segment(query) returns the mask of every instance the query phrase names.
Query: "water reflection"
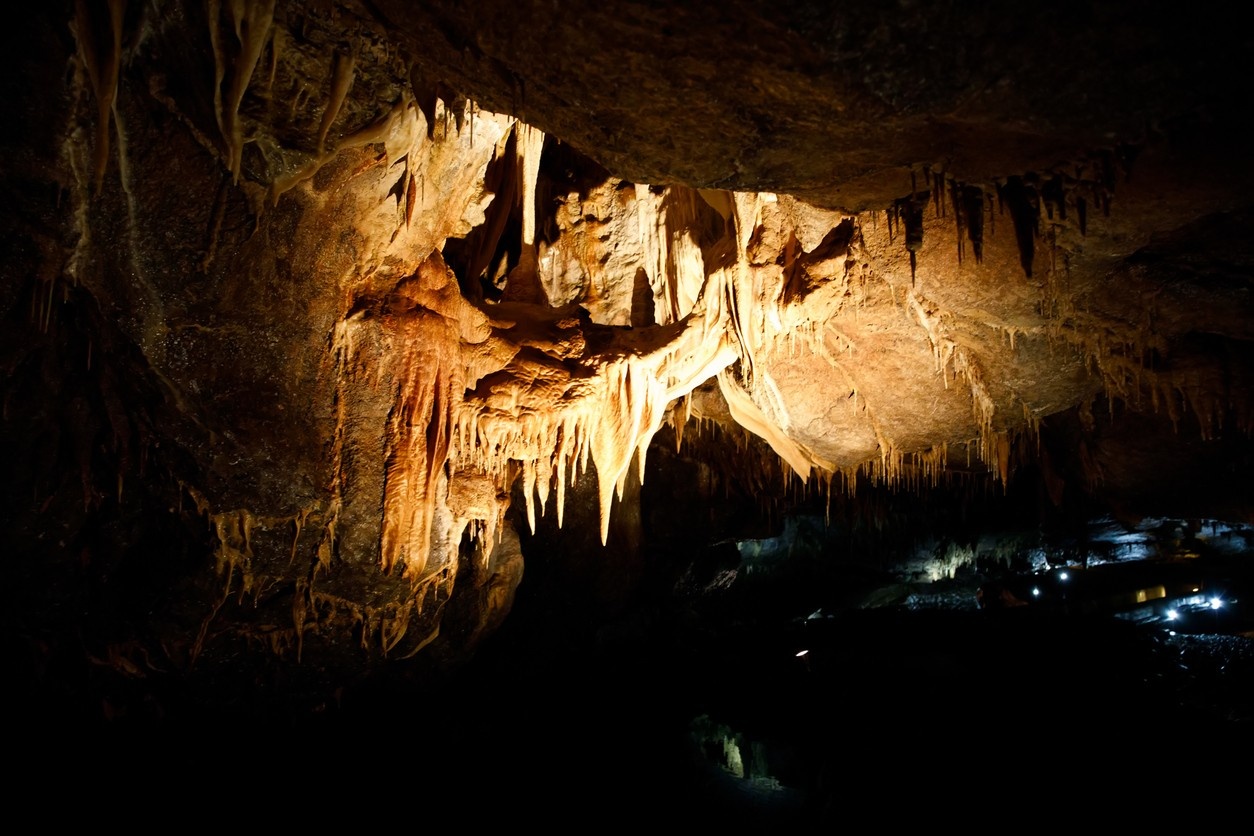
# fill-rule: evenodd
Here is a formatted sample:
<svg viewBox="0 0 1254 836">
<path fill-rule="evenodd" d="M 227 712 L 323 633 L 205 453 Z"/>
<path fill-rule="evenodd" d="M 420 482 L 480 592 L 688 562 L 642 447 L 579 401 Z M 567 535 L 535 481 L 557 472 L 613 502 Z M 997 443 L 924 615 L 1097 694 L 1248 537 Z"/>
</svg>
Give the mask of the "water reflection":
<svg viewBox="0 0 1254 836">
<path fill-rule="evenodd" d="M 687 731 L 702 790 L 713 807 L 777 822 L 797 817 L 833 824 L 861 804 L 970 792 L 973 787 L 1005 793 L 1060 776 L 1102 787 L 1116 774 L 1156 779 L 1165 753 L 1183 746 L 1192 762 L 1220 756 L 1254 728 L 1254 634 L 1249 633 L 1249 574 L 1238 562 L 1196 559 L 1140 560 L 1090 566 L 1070 565 L 1008 575 L 967 589 L 971 606 L 926 607 L 899 605 L 813 611 L 785 625 L 743 625 L 704 649 L 706 667 L 693 672 L 699 708 L 691 717 Z"/>
<path fill-rule="evenodd" d="M 983 583 L 977 591 L 978 603 L 985 610 L 1030 607 L 1071 614 L 1106 615 L 1145 625 L 1161 626 L 1178 632 L 1244 634 L 1254 631 L 1254 611 L 1251 607 L 1254 568 L 1241 565 L 1235 560 L 1195 557 L 1123 561 L 1087 566 L 1064 566 L 1007 576 Z"/>
</svg>

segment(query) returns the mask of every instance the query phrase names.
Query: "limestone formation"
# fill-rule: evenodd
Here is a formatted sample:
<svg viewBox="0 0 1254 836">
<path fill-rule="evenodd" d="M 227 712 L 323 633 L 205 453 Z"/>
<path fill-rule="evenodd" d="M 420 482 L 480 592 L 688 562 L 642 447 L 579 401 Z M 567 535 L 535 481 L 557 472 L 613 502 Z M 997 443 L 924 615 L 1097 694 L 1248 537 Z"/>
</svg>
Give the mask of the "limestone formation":
<svg viewBox="0 0 1254 836">
<path fill-rule="evenodd" d="M 95 583 L 94 597 L 132 613 L 104 623 L 87 651 L 123 672 L 228 667 L 244 653 L 337 672 L 404 658 L 466 656 L 506 617 L 525 569 L 519 540 L 553 514 L 559 527 L 592 528 L 610 561 L 640 545 L 639 484 L 661 437 L 698 457 L 703 433 L 777 475 L 772 490 L 848 496 L 875 486 L 919 492 L 976 482 L 1004 489 L 1022 467 L 1040 473 L 1047 502 L 1099 496 L 1122 514 L 1154 513 L 1175 473 L 1232 481 L 1251 426 L 1253 173 L 1244 158 L 1246 74 L 1232 72 L 1246 36 L 1215 21 L 1180 24 L 1104 2 L 1070 14 L 1068 3 L 931 12 L 866 3 L 606 3 L 580 12 L 563 4 L 242 0 L 76 0 L 24 11 L 11 29 L 4 97 L 17 121 L 5 142 L 3 391 L 9 576 L 30 584 L 56 578 L 11 626 L 41 664 L 68 651 L 50 611 Z M 1127 447 L 1113 416 L 1133 413 L 1152 430 L 1158 465 Z M 1252 505 L 1247 488 L 1224 493 L 1226 515 L 1247 518 Z M 588 479 L 596 513 L 566 504 Z"/>
</svg>

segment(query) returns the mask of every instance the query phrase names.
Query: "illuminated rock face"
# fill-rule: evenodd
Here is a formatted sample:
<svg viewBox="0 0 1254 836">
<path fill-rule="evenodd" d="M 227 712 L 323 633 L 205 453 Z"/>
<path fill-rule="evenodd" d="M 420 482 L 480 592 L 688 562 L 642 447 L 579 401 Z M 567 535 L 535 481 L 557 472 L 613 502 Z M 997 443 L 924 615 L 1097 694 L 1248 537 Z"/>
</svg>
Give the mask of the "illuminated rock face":
<svg viewBox="0 0 1254 836">
<path fill-rule="evenodd" d="M 1226 164 L 1233 137 L 1174 100 L 1162 111 L 1146 86 L 1167 78 L 1181 90 L 1227 55 L 1179 69 L 1148 62 L 1135 89 L 1092 87 L 1093 102 L 1062 101 L 1047 78 L 1030 86 L 1001 63 L 928 87 L 915 76 L 854 78 L 826 53 L 851 37 L 841 29 L 785 60 L 777 50 L 830 18 L 767 21 L 758 41 L 738 41 L 736 11 L 714 13 L 703 39 L 733 47 L 716 74 L 717 45 L 690 49 L 697 22 L 684 10 L 673 27 L 631 3 L 597 15 L 578 35 L 563 17 L 541 59 L 530 28 L 504 35 L 525 4 L 495 4 L 479 25 L 456 4 L 108 3 L 51 9 L 28 28 L 39 56 L 8 90 L 30 118 L 4 165 L 20 196 L 4 217 L 12 243 L 4 282 L 10 331 L 4 352 L 15 477 L 10 488 L 15 543 L 34 542 L 42 514 L 61 514 L 72 551 L 82 529 L 163 509 L 186 541 L 177 602 L 157 611 L 162 651 L 178 666 L 243 647 L 330 665 L 470 649 L 506 617 L 524 568 L 509 510 L 515 494 L 530 525 L 552 508 L 562 526 L 570 485 L 595 479 L 600 519 L 578 516 L 607 542 L 661 428 L 716 422 L 732 438 L 751 436 L 796 478 L 846 492 L 860 480 L 924 490 L 961 471 L 1003 482 L 1041 450 L 1041 424 L 1068 414 L 1090 433 L 1097 398 L 1168 417 L 1204 438 L 1248 431 L 1251 332 L 1249 166 Z M 1131 483 L 1092 434 L 1046 467 L 1048 495 L 1059 501 L 1068 477 Z M 909 17 L 869 31 L 867 50 L 906 48 L 919 33 Z M 635 27 L 642 40 L 626 59 L 616 39 Z M 1001 33 L 1005 20 L 975 16 L 969 22 Z M 733 75 L 740 104 L 718 100 Z M 1127 39 L 1162 34 L 1141 21 Z M 1142 117 L 1170 119 L 1146 136 Z"/>
</svg>

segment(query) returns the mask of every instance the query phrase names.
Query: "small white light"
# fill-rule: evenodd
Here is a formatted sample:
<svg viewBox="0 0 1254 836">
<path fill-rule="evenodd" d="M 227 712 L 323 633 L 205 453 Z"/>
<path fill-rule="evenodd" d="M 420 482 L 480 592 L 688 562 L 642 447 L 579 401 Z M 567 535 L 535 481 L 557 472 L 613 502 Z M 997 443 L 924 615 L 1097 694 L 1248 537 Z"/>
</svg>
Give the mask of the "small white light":
<svg viewBox="0 0 1254 836">
<path fill-rule="evenodd" d="M 1032 595 L 1036 597 L 1040 597 L 1040 592 L 1039 587 L 1033 587 L 1032 591 Z"/>
<path fill-rule="evenodd" d="M 1222 608 L 1223 602 L 1220 598 L 1216 597 L 1211 599 L 1210 603 L 1211 609 L 1217 609 Z"/>
<path fill-rule="evenodd" d="M 1059 580 L 1065 581 L 1069 579 L 1069 575 L 1067 571 L 1062 571 L 1059 575 Z"/>
<path fill-rule="evenodd" d="M 1178 618 L 1178 614 L 1177 610 L 1173 609 L 1169 609 L 1166 613 L 1166 618 L 1169 620 L 1175 620 Z"/>
<path fill-rule="evenodd" d="M 802 650 L 795 654 L 797 658 L 803 657 L 809 653 L 808 649 L 804 649 L 806 650 Z"/>
</svg>

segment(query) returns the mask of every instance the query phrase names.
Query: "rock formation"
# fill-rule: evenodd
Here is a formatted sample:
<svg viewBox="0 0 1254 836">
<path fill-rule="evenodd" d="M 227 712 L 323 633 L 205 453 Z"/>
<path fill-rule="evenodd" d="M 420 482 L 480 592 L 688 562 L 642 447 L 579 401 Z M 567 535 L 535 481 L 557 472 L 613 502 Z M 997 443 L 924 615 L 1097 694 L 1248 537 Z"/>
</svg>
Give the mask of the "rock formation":
<svg viewBox="0 0 1254 836">
<path fill-rule="evenodd" d="M 230 669 L 242 659 L 276 660 L 317 680 L 402 659 L 463 659 L 506 618 L 524 572 L 523 539 L 549 520 L 606 548 L 587 559 L 631 562 L 646 534 L 640 484 L 661 441 L 765 502 L 799 492 L 830 504 L 871 491 L 1000 490 L 1026 471 L 1052 509 L 1098 504 L 1130 519 L 1161 513 L 1251 521 L 1248 466 L 1254 326 L 1254 173 L 1246 162 L 1249 35 L 1231 21 L 1124 4 L 700 3 L 404 3 L 391 0 L 77 0 L 21 10 L 6 35 L 3 243 L 4 577 L 24 600 L 9 608 L 6 634 L 32 680 L 80 665 L 124 679 Z M 106 687 L 98 711 L 143 710 Z M 694 501 L 718 506 L 710 486 Z"/>
</svg>

